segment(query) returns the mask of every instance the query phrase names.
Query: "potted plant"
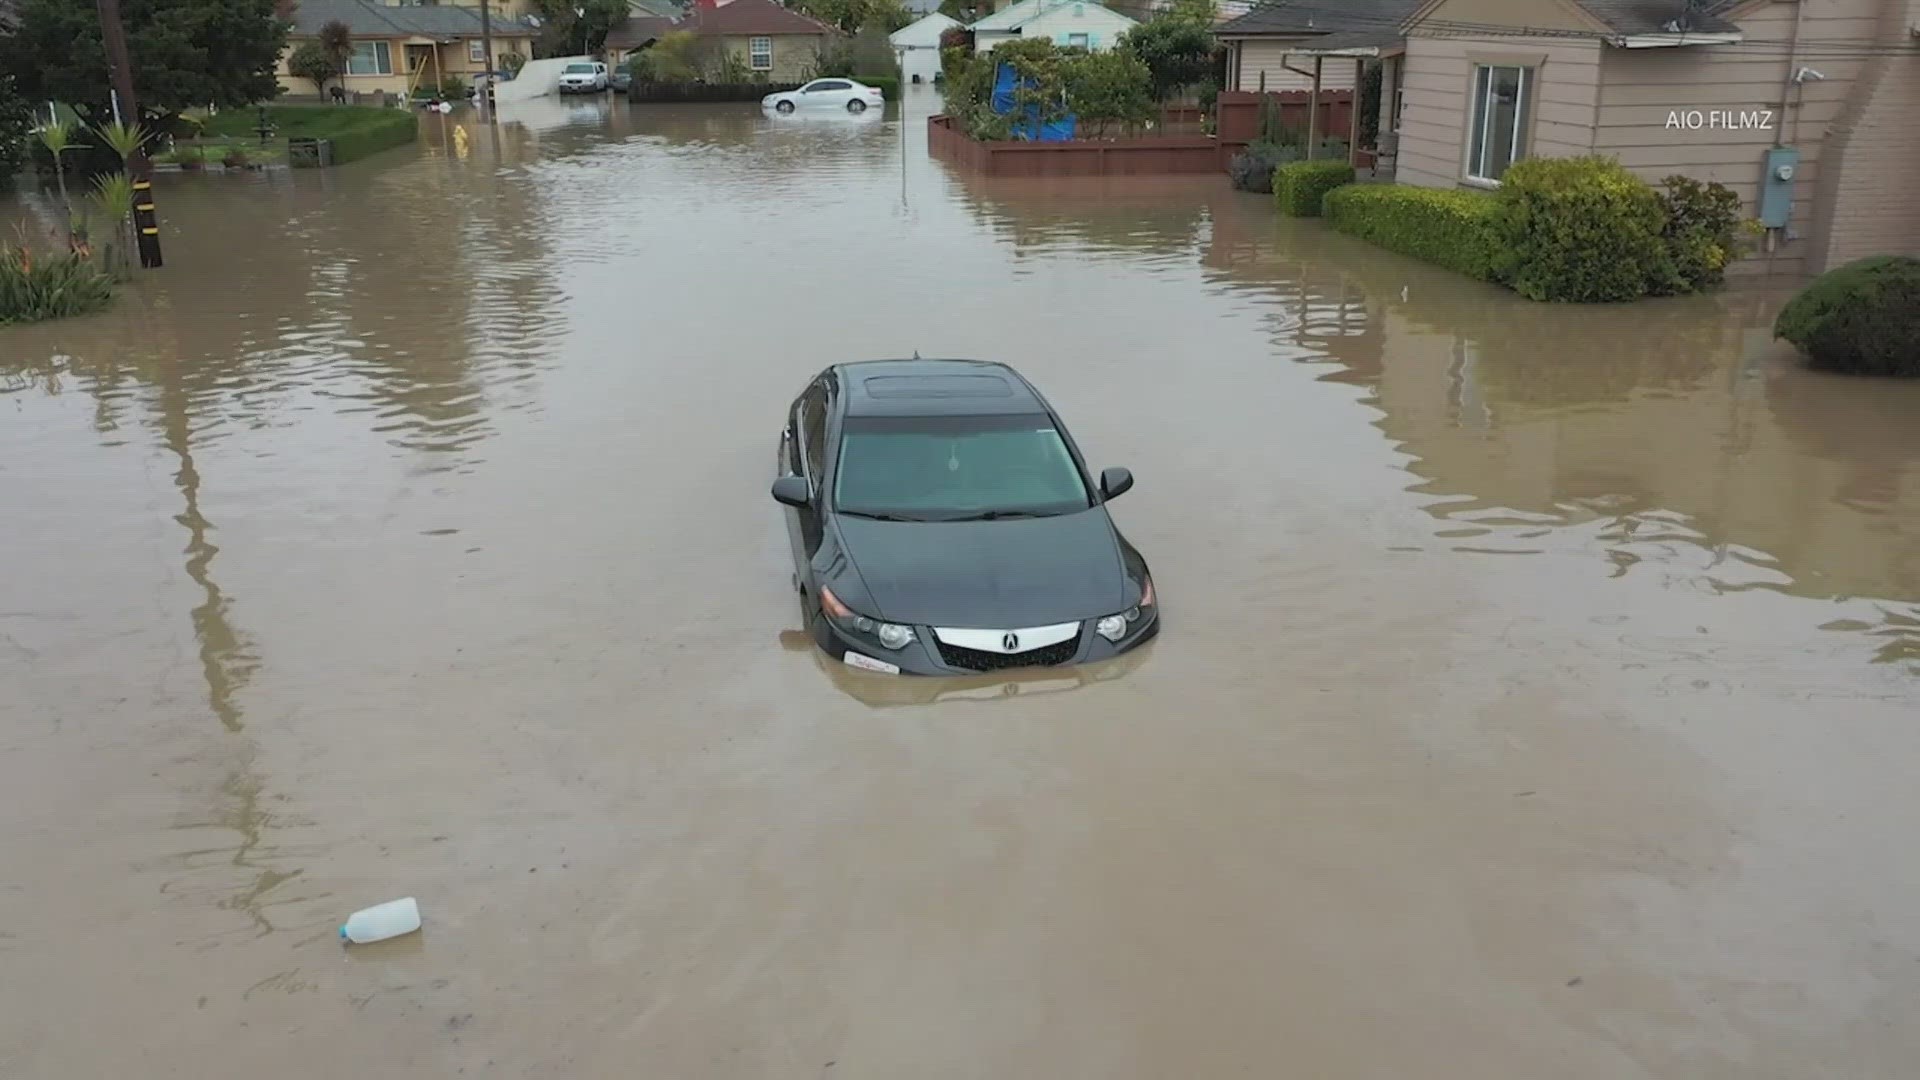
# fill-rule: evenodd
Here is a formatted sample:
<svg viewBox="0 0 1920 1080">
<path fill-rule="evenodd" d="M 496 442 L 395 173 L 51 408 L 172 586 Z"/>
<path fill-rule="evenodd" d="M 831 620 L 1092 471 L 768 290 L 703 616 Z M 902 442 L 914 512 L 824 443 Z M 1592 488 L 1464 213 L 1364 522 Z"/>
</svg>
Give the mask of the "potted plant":
<svg viewBox="0 0 1920 1080">
<path fill-rule="evenodd" d="M 236 144 L 228 147 L 223 159 L 223 165 L 229 170 L 244 170 L 250 166 L 250 160 L 244 148 Z"/>
</svg>

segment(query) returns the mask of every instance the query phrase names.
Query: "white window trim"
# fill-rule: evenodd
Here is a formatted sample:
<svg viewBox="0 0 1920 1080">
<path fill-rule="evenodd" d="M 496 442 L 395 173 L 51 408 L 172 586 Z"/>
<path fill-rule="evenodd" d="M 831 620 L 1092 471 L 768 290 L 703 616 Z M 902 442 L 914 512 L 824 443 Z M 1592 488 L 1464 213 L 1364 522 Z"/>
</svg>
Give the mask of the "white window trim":
<svg viewBox="0 0 1920 1080">
<path fill-rule="evenodd" d="M 484 49 L 486 44 L 480 39 L 469 39 L 467 54 L 469 63 L 485 64 L 487 60 Z"/>
<path fill-rule="evenodd" d="M 1533 68 L 1518 64 L 1474 63 L 1469 92 L 1470 98 L 1478 88 L 1481 70 L 1487 71 L 1486 88 L 1479 101 L 1470 100 L 1468 139 L 1462 180 L 1471 186 L 1500 187 L 1499 179 L 1476 174 L 1472 171 L 1475 154 L 1474 138 L 1478 128 L 1479 154 L 1482 169 L 1486 168 L 1489 157 L 1495 82 L 1494 72 L 1504 69 L 1514 69 L 1520 73 L 1515 103 L 1514 126 L 1508 150 L 1508 166 L 1522 159 L 1519 150 L 1525 137 L 1528 97 L 1533 91 Z"/>
<path fill-rule="evenodd" d="M 1078 47 L 1091 49 L 1091 38 L 1089 34 L 1082 32 L 1077 32 L 1068 34 L 1068 47 Z"/>
<path fill-rule="evenodd" d="M 371 44 L 374 57 L 375 71 L 351 71 L 354 56 L 350 56 L 348 60 L 349 70 L 345 73 L 346 77 L 387 77 L 393 75 L 392 51 L 390 43 L 384 40 L 377 40 L 369 42 L 355 42 L 356 54 L 359 44 Z M 384 64 L 380 60 L 382 54 L 386 55 Z M 385 70 L 380 70 L 384 65 Z"/>
<path fill-rule="evenodd" d="M 760 71 L 770 71 L 773 67 L 773 42 L 771 36 L 757 36 L 749 38 L 749 70 Z"/>
</svg>

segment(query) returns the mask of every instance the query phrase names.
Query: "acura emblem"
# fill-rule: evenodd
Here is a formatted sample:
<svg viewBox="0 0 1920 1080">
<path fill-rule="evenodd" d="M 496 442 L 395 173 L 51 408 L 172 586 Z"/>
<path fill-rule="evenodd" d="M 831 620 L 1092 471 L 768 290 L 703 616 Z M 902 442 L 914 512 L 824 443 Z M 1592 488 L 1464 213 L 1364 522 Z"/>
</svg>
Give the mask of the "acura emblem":
<svg viewBox="0 0 1920 1080">
<path fill-rule="evenodd" d="M 1002 643 L 1004 651 L 1008 653 L 1015 652 L 1019 646 L 1019 639 L 1017 635 L 1013 633 L 1008 633 L 1003 636 Z"/>
</svg>

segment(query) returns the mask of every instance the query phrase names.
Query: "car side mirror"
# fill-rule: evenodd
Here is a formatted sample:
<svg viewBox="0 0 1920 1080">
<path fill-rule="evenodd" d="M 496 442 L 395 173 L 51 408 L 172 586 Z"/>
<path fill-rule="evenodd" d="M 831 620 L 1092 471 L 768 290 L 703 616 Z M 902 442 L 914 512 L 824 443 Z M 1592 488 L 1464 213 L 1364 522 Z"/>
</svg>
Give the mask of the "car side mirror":
<svg viewBox="0 0 1920 1080">
<path fill-rule="evenodd" d="M 777 503 L 797 508 L 807 508 L 811 502 L 811 488 L 806 478 L 798 475 L 785 475 L 774 481 L 770 492 Z"/>
<path fill-rule="evenodd" d="M 1111 467 L 1104 470 L 1100 477 L 1100 487 L 1103 500 L 1111 500 L 1130 490 L 1134 483 L 1134 478 L 1130 470 L 1123 467 Z"/>
</svg>

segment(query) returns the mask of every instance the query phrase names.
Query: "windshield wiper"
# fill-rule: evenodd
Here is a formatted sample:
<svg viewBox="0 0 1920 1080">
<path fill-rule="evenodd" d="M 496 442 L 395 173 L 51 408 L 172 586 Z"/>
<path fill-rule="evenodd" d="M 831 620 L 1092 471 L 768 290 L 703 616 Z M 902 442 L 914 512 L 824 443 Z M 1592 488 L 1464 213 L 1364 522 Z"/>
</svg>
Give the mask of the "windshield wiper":
<svg viewBox="0 0 1920 1080">
<path fill-rule="evenodd" d="M 923 522 L 928 520 L 924 518 L 880 512 L 873 512 L 841 508 L 837 512 L 843 515 L 872 520 L 895 522 Z"/>
<path fill-rule="evenodd" d="M 1022 510 L 989 510 L 984 512 L 939 519 L 943 521 L 983 521 L 1020 518 L 1036 518 L 1058 516 L 1053 514 Z"/>
</svg>

